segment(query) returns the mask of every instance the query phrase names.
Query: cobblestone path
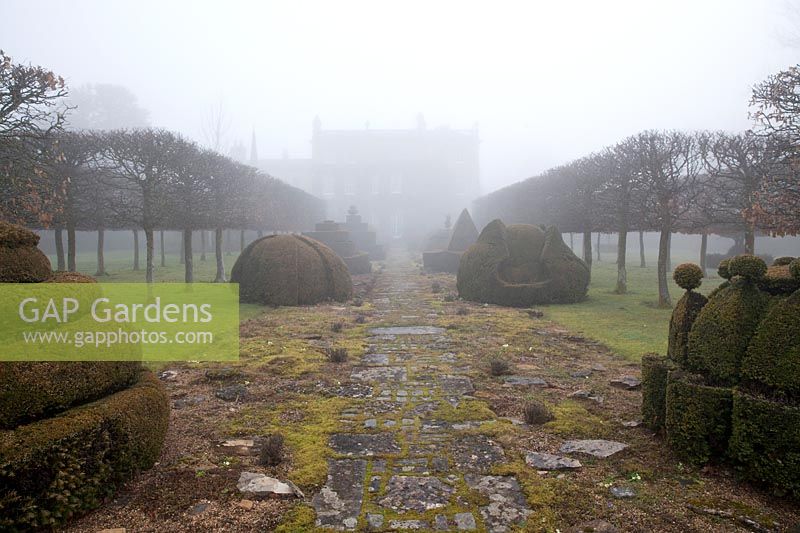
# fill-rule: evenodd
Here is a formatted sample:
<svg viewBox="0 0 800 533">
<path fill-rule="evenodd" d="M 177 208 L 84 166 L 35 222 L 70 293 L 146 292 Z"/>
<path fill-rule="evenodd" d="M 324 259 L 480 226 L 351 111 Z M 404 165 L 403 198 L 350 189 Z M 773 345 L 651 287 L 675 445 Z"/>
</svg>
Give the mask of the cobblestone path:
<svg viewBox="0 0 800 533">
<path fill-rule="evenodd" d="M 369 348 L 351 374 L 352 384 L 343 388 L 342 394 L 363 399 L 360 409 L 347 409 L 340 414 L 342 430 L 331 437 L 329 444 L 336 457 L 330 460 L 327 484 L 312 498 L 318 526 L 344 530 L 388 531 L 401 530 L 482 531 L 504 532 L 522 523 L 531 513 L 517 479 L 512 476 L 490 475 L 491 468 L 505 460 L 503 449 L 480 431 L 480 420 L 450 423 L 436 417 L 470 398 L 474 386 L 465 374 L 470 368 L 460 363 L 451 348 L 448 331 L 434 326 L 437 315 L 421 296 L 430 289 L 409 259 L 396 256 L 390 259 L 373 292 L 371 302 L 383 327 L 370 328 Z"/>
</svg>

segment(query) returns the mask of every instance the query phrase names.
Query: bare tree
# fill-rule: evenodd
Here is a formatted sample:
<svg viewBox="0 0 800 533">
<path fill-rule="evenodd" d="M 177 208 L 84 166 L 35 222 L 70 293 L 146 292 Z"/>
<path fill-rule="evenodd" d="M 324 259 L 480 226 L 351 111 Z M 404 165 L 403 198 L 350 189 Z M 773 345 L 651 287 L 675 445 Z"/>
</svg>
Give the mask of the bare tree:
<svg viewBox="0 0 800 533">
<path fill-rule="evenodd" d="M 627 139 L 635 154 L 637 170 L 641 177 L 643 212 L 648 213 L 650 225 L 660 231 L 658 262 L 658 271 L 659 307 L 671 307 L 671 301 L 667 277 L 671 235 L 679 226 L 680 221 L 691 209 L 700 190 L 703 166 L 700 154 L 698 135 L 672 131 L 667 132 L 645 131 Z"/>
</svg>

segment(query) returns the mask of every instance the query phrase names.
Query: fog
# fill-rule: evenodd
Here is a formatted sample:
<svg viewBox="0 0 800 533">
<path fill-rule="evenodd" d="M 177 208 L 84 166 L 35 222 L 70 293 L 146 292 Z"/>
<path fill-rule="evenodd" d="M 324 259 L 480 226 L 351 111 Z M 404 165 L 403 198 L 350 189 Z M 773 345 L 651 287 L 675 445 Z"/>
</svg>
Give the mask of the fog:
<svg viewBox="0 0 800 533">
<path fill-rule="evenodd" d="M 309 157 L 312 119 L 318 115 L 326 129 L 413 128 L 417 113 L 423 113 L 429 127 L 480 128 L 481 191 L 485 193 L 607 145 L 639 130 L 653 128 L 743 130 L 750 126 L 747 106 L 751 85 L 796 61 L 798 49 L 789 43 L 796 31 L 784 0 L 492 2 L 303 2 L 165 2 L 51 1 L 4 0 L 0 17 L 1 47 L 18 61 L 44 65 L 65 77 L 72 87 L 95 82 L 125 85 L 149 112 L 151 125 L 172 129 L 203 142 L 202 121 L 212 107 L 221 105 L 229 122 L 222 148 L 238 140 L 248 146 L 255 130 L 260 157 Z"/>
</svg>

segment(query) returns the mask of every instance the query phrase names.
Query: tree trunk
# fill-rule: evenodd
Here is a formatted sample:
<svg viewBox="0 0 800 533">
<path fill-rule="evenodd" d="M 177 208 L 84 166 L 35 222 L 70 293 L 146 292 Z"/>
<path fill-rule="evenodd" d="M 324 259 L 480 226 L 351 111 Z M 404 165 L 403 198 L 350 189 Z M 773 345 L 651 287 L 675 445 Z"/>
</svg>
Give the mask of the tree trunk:
<svg viewBox="0 0 800 533">
<path fill-rule="evenodd" d="M 154 233 L 153 229 L 144 228 L 146 243 L 146 283 L 153 283 L 154 279 Z"/>
<path fill-rule="evenodd" d="M 232 231 L 228 230 L 226 231 L 225 244 L 226 255 L 230 255 L 231 254 L 231 250 L 230 245 L 232 241 L 231 232 Z"/>
<path fill-rule="evenodd" d="M 639 237 L 640 259 L 640 268 L 646 268 L 645 250 L 644 245 L 644 232 L 640 230 L 639 233 Z"/>
<path fill-rule="evenodd" d="M 201 239 L 201 248 L 200 261 L 206 261 L 206 247 L 207 243 L 206 230 L 202 230 L 200 231 Z"/>
<path fill-rule="evenodd" d="M 140 268 L 139 259 L 139 237 L 138 230 L 134 229 L 133 232 L 134 247 L 133 254 L 133 270 L 137 272 Z"/>
<path fill-rule="evenodd" d="M 658 283 L 659 297 L 658 306 L 662 308 L 668 308 L 672 307 L 667 280 L 667 274 L 668 266 L 671 231 L 662 229 L 660 234 L 657 273 L 658 271 Z"/>
<path fill-rule="evenodd" d="M 107 275 L 104 264 L 104 228 L 99 228 L 97 232 L 97 270 L 94 276 L 103 276 Z"/>
<path fill-rule="evenodd" d="M 601 235 L 598 231 L 596 239 L 597 241 L 596 247 L 597 263 L 601 262 L 601 254 L 600 247 Z"/>
<path fill-rule="evenodd" d="M 183 231 L 183 250 L 185 269 L 185 283 L 193 283 L 193 263 L 192 240 L 192 231 L 187 229 Z"/>
<path fill-rule="evenodd" d="M 583 259 L 590 268 L 592 264 L 592 253 L 591 232 L 585 231 L 583 234 Z"/>
<path fill-rule="evenodd" d="M 181 230 L 181 240 L 179 254 L 180 258 L 179 259 L 179 264 L 185 264 L 185 232 Z"/>
<path fill-rule="evenodd" d="M 262 230 L 258 230 L 257 232 L 257 236 L 258 238 L 262 238 L 263 236 L 263 232 Z"/>
<path fill-rule="evenodd" d="M 671 250 L 672 232 L 670 232 L 668 236 L 667 253 L 667 272 L 671 272 L 673 270 L 672 265 L 671 254 Z"/>
<path fill-rule="evenodd" d="M 750 224 L 748 224 L 745 231 L 744 246 L 744 254 L 755 255 L 755 228 Z"/>
<path fill-rule="evenodd" d="M 72 272 L 76 271 L 76 232 L 74 226 L 68 226 L 67 231 L 67 269 Z"/>
<path fill-rule="evenodd" d="M 222 228 L 217 228 L 215 232 L 215 247 L 216 271 L 215 282 L 226 282 L 225 270 L 223 252 L 223 232 Z"/>
<path fill-rule="evenodd" d="M 54 231 L 55 244 L 57 264 L 57 270 L 62 272 L 65 268 L 65 259 L 63 237 L 63 232 L 62 228 L 56 228 Z"/>
<path fill-rule="evenodd" d="M 702 271 L 704 276 L 706 275 L 707 265 L 707 252 L 708 236 L 707 232 L 703 232 L 701 237 L 700 256 L 700 267 Z"/>
<path fill-rule="evenodd" d="M 245 245 L 245 230 L 240 230 L 240 253 L 244 251 Z"/>
<path fill-rule="evenodd" d="M 165 250 L 165 234 L 164 230 L 160 230 L 160 263 L 161 267 L 166 267 Z"/>
<path fill-rule="evenodd" d="M 569 234 L 570 238 L 570 247 L 573 251 L 574 253 L 574 235 L 571 231 Z"/>
<path fill-rule="evenodd" d="M 627 227 L 623 228 L 620 228 L 618 239 L 617 262 L 617 283 L 615 291 L 618 294 L 625 294 L 627 290 L 626 251 L 627 243 Z"/>
</svg>

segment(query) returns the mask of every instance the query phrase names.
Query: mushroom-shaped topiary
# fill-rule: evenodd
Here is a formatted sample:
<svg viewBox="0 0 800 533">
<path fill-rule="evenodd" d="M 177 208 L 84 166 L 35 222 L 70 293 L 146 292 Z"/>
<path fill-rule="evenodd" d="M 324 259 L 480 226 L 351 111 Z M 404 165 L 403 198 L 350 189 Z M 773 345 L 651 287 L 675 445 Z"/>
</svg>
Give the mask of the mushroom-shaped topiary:
<svg viewBox="0 0 800 533">
<path fill-rule="evenodd" d="M 678 286 L 688 291 L 698 288 L 701 285 L 704 274 L 702 270 L 698 265 L 691 263 L 684 263 L 676 267 L 673 274 L 673 278 Z"/>
<path fill-rule="evenodd" d="M 800 259 L 796 259 L 791 262 L 789 266 L 789 270 L 793 278 L 798 279 L 800 279 Z"/>
<path fill-rule="evenodd" d="M 254 241 L 240 255 L 231 271 L 231 281 L 240 284 L 240 301 L 268 305 L 307 305 L 329 300 L 344 301 L 351 297 L 353 289 L 351 278 L 346 265 L 331 249 L 320 242 L 308 237 L 299 235 L 270 235 Z"/>
<path fill-rule="evenodd" d="M 732 276 L 729 270 L 730 259 L 723 259 L 718 266 L 718 274 L 722 279 L 730 280 Z"/>
<path fill-rule="evenodd" d="M 755 281 L 763 278 L 767 271 L 767 266 L 763 259 L 756 256 L 744 254 L 731 258 L 728 266 L 728 270 L 731 276 L 740 276 L 746 279 Z"/>
</svg>

